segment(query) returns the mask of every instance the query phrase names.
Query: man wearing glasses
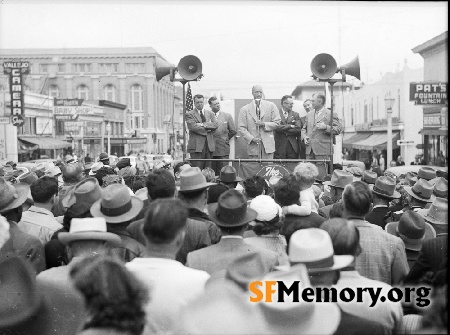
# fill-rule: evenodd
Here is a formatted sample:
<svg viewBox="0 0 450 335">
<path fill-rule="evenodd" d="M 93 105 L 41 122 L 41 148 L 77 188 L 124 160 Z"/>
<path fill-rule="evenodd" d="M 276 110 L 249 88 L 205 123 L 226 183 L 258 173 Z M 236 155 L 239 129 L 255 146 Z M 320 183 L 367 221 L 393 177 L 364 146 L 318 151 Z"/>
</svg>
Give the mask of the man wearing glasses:
<svg viewBox="0 0 450 335">
<path fill-rule="evenodd" d="M 280 124 L 275 130 L 275 151 L 274 158 L 279 159 L 295 159 L 298 157 L 300 148 L 297 139 L 301 135 L 302 123 L 299 114 L 293 111 L 293 97 L 286 95 L 281 98 L 281 103 L 282 107 L 280 113 L 281 120 Z"/>
</svg>

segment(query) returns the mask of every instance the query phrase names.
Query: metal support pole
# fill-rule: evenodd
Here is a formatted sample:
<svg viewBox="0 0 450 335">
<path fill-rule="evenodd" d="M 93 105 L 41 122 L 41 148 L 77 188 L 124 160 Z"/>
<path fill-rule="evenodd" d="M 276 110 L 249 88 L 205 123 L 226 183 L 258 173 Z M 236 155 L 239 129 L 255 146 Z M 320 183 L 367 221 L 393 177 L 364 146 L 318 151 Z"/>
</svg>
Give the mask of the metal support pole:
<svg viewBox="0 0 450 335">
<path fill-rule="evenodd" d="M 389 167 L 392 160 L 392 108 L 388 108 L 387 111 L 387 156 L 386 167 Z"/>
<path fill-rule="evenodd" d="M 185 86 L 187 81 L 182 80 L 181 82 L 183 86 L 183 162 L 186 158 L 187 153 L 186 136 L 186 126 L 185 122 L 186 108 L 186 99 Z"/>
<path fill-rule="evenodd" d="M 335 80 L 329 80 L 330 88 L 331 103 L 330 114 L 330 167 L 329 174 L 333 174 L 333 141 L 334 137 L 333 130 L 333 105 L 334 101 L 333 96 L 333 87 L 336 82 Z"/>
</svg>

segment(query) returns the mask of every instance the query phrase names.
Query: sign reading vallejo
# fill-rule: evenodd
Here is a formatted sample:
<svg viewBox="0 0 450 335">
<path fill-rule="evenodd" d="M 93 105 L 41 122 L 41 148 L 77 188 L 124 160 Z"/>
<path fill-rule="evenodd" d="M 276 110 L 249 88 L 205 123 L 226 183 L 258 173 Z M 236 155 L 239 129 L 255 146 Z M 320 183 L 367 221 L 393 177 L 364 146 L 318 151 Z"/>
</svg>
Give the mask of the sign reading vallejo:
<svg viewBox="0 0 450 335">
<path fill-rule="evenodd" d="M 54 98 L 54 115 L 67 115 L 90 114 L 94 114 L 93 107 L 91 106 L 82 106 L 84 99 L 62 99 Z"/>
<path fill-rule="evenodd" d="M 425 82 L 421 83 L 410 83 L 410 101 L 414 101 L 416 105 L 447 105 L 448 102 L 447 97 L 447 83 L 437 82 Z"/>
<path fill-rule="evenodd" d="M 3 63 L 4 73 L 5 74 L 9 75 L 9 79 L 11 100 L 11 123 L 15 126 L 19 127 L 23 125 L 24 121 L 24 90 L 23 79 L 22 74 L 29 74 L 29 62 L 21 62 L 12 61 Z"/>
</svg>

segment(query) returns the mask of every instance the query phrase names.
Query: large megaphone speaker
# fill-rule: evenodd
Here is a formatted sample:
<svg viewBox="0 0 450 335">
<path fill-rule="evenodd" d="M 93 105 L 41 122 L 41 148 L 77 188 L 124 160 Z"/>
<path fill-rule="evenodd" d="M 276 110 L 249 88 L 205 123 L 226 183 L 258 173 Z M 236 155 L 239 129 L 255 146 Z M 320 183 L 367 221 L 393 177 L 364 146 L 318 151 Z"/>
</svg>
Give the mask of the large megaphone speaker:
<svg viewBox="0 0 450 335">
<path fill-rule="evenodd" d="M 359 58 L 358 56 L 355 58 L 350 62 L 344 65 L 340 66 L 340 71 L 342 72 L 343 69 L 345 69 L 345 73 L 346 75 L 350 75 L 360 80 L 360 71 Z"/>
<path fill-rule="evenodd" d="M 169 63 L 158 57 L 157 56 L 155 63 L 155 72 L 157 81 L 159 81 L 164 77 L 170 74 L 170 81 L 174 80 L 175 71 L 175 67 L 174 65 Z"/>
<path fill-rule="evenodd" d="M 324 53 L 315 56 L 312 61 L 310 67 L 312 72 L 317 78 L 322 79 L 327 79 L 331 78 L 335 74 L 337 69 L 338 69 L 337 64 L 335 60 L 331 55 Z"/>
<path fill-rule="evenodd" d="M 194 80 L 198 78 L 202 73 L 202 64 L 199 58 L 193 55 L 189 55 L 184 57 L 179 61 L 178 66 L 178 72 L 183 79 L 188 80 Z"/>
</svg>

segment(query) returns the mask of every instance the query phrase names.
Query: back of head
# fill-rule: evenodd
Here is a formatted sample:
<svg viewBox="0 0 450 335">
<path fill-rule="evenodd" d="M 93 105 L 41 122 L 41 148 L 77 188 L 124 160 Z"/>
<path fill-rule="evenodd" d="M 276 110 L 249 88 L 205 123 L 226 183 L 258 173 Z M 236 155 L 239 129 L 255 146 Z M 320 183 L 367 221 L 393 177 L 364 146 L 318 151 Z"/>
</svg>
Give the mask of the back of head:
<svg viewBox="0 0 450 335">
<path fill-rule="evenodd" d="M 182 161 L 175 164 L 175 165 L 173 170 L 174 174 L 175 175 L 180 173 L 181 172 L 181 168 L 185 165 L 191 166 L 189 162 Z"/>
<path fill-rule="evenodd" d="M 264 190 L 268 187 L 264 179 L 260 176 L 255 175 L 255 176 L 248 178 L 243 182 L 243 186 L 245 190 L 245 194 L 246 194 L 248 198 L 254 198 L 260 195 L 264 194 Z"/>
<path fill-rule="evenodd" d="M 172 242 L 185 227 L 187 222 L 188 214 L 188 210 L 186 205 L 178 199 L 159 199 L 151 202 L 148 208 L 146 216 L 144 220 L 144 225 L 143 230 L 144 234 L 149 241 L 156 244 L 163 244 Z"/>
<path fill-rule="evenodd" d="M 229 190 L 229 188 L 225 185 L 221 184 L 217 184 L 212 186 L 208 189 L 207 205 L 208 204 L 213 203 L 217 203 L 218 199 L 219 199 L 220 195 Z"/>
<path fill-rule="evenodd" d="M 76 163 L 72 163 L 64 166 L 62 170 L 62 177 L 64 182 L 67 183 L 76 183 L 80 181 L 82 176 L 83 171 L 80 165 Z"/>
<path fill-rule="evenodd" d="M 174 177 L 172 175 L 168 170 L 162 169 L 158 169 L 148 174 L 146 181 L 146 185 L 148 192 L 148 196 L 153 200 L 160 198 L 170 198 L 174 196 L 176 190 Z"/>
<path fill-rule="evenodd" d="M 345 212 L 351 216 L 362 217 L 369 213 L 373 199 L 371 191 L 366 183 L 359 181 L 355 181 L 345 187 L 342 196 L 343 203 Z"/>
<path fill-rule="evenodd" d="M 216 178 L 214 170 L 208 167 L 207 167 L 202 170 L 202 173 L 205 177 L 207 182 L 214 182 L 215 176 Z"/>
<path fill-rule="evenodd" d="M 298 204 L 300 195 L 299 196 L 300 189 L 300 185 L 298 181 L 295 176 L 291 175 L 281 178 L 275 188 L 275 201 L 282 207 L 291 205 Z"/>
<path fill-rule="evenodd" d="M 320 228 L 328 232 L 331 238 L 335 255 L 352 255 L 356 257 L 361 253 L 361 249 L 359 244 L 360 238 L 359 231 L 353 223 L 341 218 L 333 218 L 322 223 Z"/>
<path fill-rule="evenodd" d="M 57 195 L 58 191 L 58 181 L 56 178 L 48 176 L 43 176 L 31 184 L 30 188 L 32 197 L 35 203 L 46 203 L 50 201 L 54 195 Z"/>
<path fill-rule="evenodd" d="M 315 179 L 319 174 L 317 167 L 313 164 L 308 162 L 306 163 L 302 162 L 296 166 L 293 173 L 297 180 L 299 181 L 300 185 L 303 189 L 308 188 L 314 183 Z"/>
</svg>

